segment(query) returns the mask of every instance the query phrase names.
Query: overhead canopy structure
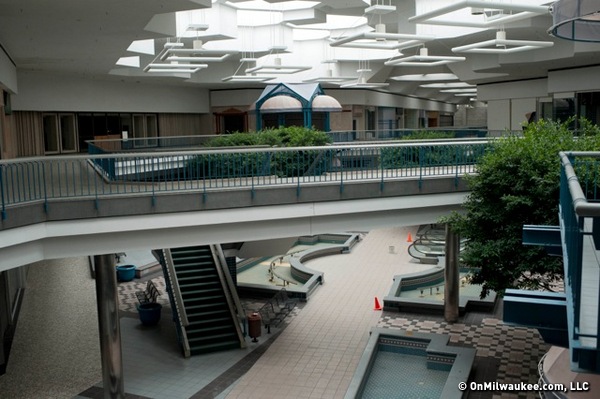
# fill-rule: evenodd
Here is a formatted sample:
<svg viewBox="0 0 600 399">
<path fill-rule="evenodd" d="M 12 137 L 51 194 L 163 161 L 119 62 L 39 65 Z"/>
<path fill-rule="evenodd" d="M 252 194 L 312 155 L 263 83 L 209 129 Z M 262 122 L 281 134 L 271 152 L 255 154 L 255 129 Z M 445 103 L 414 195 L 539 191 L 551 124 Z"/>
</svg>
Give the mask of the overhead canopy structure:
<svg viewBox="0 0 600 399">
<path fill-rule="evenodd" d="M 276 85 L 268 85 L 263 91 L 255 103 L 250 107 L 249 112 L 256 112 L 256 129 L 260 131 L 263 127 L 262 114 L 279 114 L 278 125 L 286 125 L 286 114 L 295 113 L 302 113 L 303 126 L 309 128 L 313 126 L 313 113 L 324 113 L 324 120 L 323 129 L 329 132 L 329 112 L 342 112 L 342 105 L 334 98 L 324 94 L 323 90 L 318 83 L 291 84 L 280 83 Z"/>
</svg>

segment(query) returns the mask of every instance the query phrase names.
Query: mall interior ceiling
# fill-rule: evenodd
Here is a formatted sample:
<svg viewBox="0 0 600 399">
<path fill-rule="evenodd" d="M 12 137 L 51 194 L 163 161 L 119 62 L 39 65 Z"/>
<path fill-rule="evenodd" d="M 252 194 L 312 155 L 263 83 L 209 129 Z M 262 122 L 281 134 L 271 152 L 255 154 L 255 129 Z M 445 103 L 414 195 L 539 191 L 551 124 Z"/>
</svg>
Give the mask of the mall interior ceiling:
<svg viewBox="0 0 600 399">
<path fill-rule="evenodd" d="M 552 2 L 536 0 L 459 1 L 441 0 L 330 0 L 324 1 L 148 0 L 85 2 L 78 0 L 59 0 L 51 2 L 40 0 L 0 0 L 0 44 L 18 71 L 38 71 L 76 76 L 98 80 L 107 79 L 148 84 L 196 86 L 211 89 L 243 87 L 262 87 L 270 83 L 319 82 L 323 87 L 366 88 L 459 104 L 477 100 L 477 86 L 498 82 L 529 80 L 546 77 L 549 71 L 599 64 L 600 59 L 598 43 L 575 42 L 554 37 L 548 31 L 553 26 Z"/>
</svg>

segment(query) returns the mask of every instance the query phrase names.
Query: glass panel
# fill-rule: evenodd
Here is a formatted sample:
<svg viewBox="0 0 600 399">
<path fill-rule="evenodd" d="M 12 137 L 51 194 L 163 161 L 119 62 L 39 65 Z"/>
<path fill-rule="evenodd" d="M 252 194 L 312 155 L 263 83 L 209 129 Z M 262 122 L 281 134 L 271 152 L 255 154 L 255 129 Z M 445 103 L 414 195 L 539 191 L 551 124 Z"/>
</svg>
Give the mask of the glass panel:
<svg viewBox="0 0 600 399">
<path fill-rule="evenodd" d="M 106 119 L 106 115 L 102 114 L 94 114 L 93 116 L 94 136 L 99 136 L 102 138 L 106 138 L 104 137 L 108 134 L 107 132 Z"/>
<path fill-rule="evenodd" d="M 144 115 L 138 114 L 133 114 L 133 137 L 137 140 L 134 140 L 134 147 L 146 147 L 146 140 L 138 140 L 146 137 L 145 120 Z"/>
<path fill-rule="evenodd" d="M 132 137 L 132 132 L 131 128 L 132 124 L 132 118 L 130 114 L 121 114 L 120 117 L 121 130 L 121 134 L 123 138 L 128 138 Z"/>
<path fill-rule="evenodd" d="M 107 132 L 110 135 L 120 135 L 121 133 L 120 118 L 118 114 L 108 114 L 106 118 Z"/>
<path fill-rule="evenodd" d="M 60 148 L 58 131 L 57 122 L 57 115 L 47 114 L 43 116 L 43 123 L 44 143 L 45 153 L 58 153 Z"/>
<path fill-rule="evenodd" d="M 153 137 L 157 137 L 158 135 L 157 119 L 156 115 L 146 115 L 146 137 L 150 138 Z M 158 145 L 157 140 L 148 140 L 147 143 L 148 146 L 156 147 Z"/>
<path fill-rule="evenodd" d="M 575 104 L 575 98 L 558 98 L 554 100 L 553 104 L 554 108 L 554 121 L 565 122 L 571 117 L 576 115 Z"/>
<path fill-rule="evenodd" d="M 74 115 L 70 114 L 60 114 L 60 125 L 61 143 L 62 147 L 61 152 L 77 152 L 77 136 L 75 126 L 75 120 Z"/>
<path fill-rule="evenodd" d="M 83 152 L 88 151 L 88 144 L 85 142 L 88 140 L 93 140 L 93 120 L 91 114 L 78 114 L 77 118 L 79 142 L 79 149 Z"/>
</svg>

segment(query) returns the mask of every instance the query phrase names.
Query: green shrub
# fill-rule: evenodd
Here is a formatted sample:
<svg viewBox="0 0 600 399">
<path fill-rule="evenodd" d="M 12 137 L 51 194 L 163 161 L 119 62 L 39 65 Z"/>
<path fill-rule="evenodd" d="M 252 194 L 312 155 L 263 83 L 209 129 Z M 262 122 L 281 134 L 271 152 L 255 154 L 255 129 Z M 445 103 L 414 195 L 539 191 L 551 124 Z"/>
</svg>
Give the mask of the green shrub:
<svg viewBox="0 0 600 399">
<path fill-rule="evenodd" d="M 214 154 L 200 155 L 189 161 L 187 165 L 187 173 L 190 178 L 209 177 L 239 177 L 268 175 L 272 174 L 281 177 L 302 176 L 306 174 L 324 173 L 329 157 L 323 156 L 321 151 L 308 150 L 306 151 L 282 152 L 267 152 L 236 154 Z M 246 133 L 238 132 L 213 138 L 206 143 L 205 147 L 249 147 L 253 146 L 272 147 L 295 147 L 322 146 L 331 142 L 330 137 L 324 132 L 303 127 L 291 126 L 293 127 L 280 127 L 276 129 L 266 129 L 258 132 Z"/>
<path fill-rule="evenodd" d="M 330 137 L 324 132 L 318 130 L 295 126 L 289 127 L 281 127 L 262 130 L 258 132 L 242 133 L 238 132 L 217 137 L 208 141 L 206 145 L 208 147 L 263 146 L 293 147 L 312 146 L 322 146 L 332 142 Z"/>
<path fill-rule="evenodd" d="M 440 139 L 444 139 L 455 138 L 456 136 L 455 132 L 440 131 L 436 131 L 418 130 L 419 131 L 414 131 L 408 134 L 401 137 L 400 140 L 423 140 Z"/>
</svg>

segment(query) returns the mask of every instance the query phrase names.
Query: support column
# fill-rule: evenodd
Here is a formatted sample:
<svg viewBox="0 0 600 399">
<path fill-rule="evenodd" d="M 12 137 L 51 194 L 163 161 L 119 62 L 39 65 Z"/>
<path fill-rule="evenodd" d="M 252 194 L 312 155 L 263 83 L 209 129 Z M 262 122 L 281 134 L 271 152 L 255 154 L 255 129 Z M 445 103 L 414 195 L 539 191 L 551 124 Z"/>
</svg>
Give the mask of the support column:
<svg viewBox="0 0 600 399">
<path fill-rule="evenodd" d="M 103 383 L 104 399 L 120 399 L 125 397 L 124 390 L 120 327 L 118 311 L 117 283 L 115 267 L 115 254 L 94 256 L 97 304 L 98 314 Z"/>
<path fill-rule="evenodd" d="M 450 226 L 446 225 L 445 242 L 445 270 L 444 317 L 446 322 L 453 323 L 458 321 L 459 317 L 459 282 L 460 278 L 459 269 L 459 262 L 460 240 L 458 234 L 452 232 Z"/>
</svg>

